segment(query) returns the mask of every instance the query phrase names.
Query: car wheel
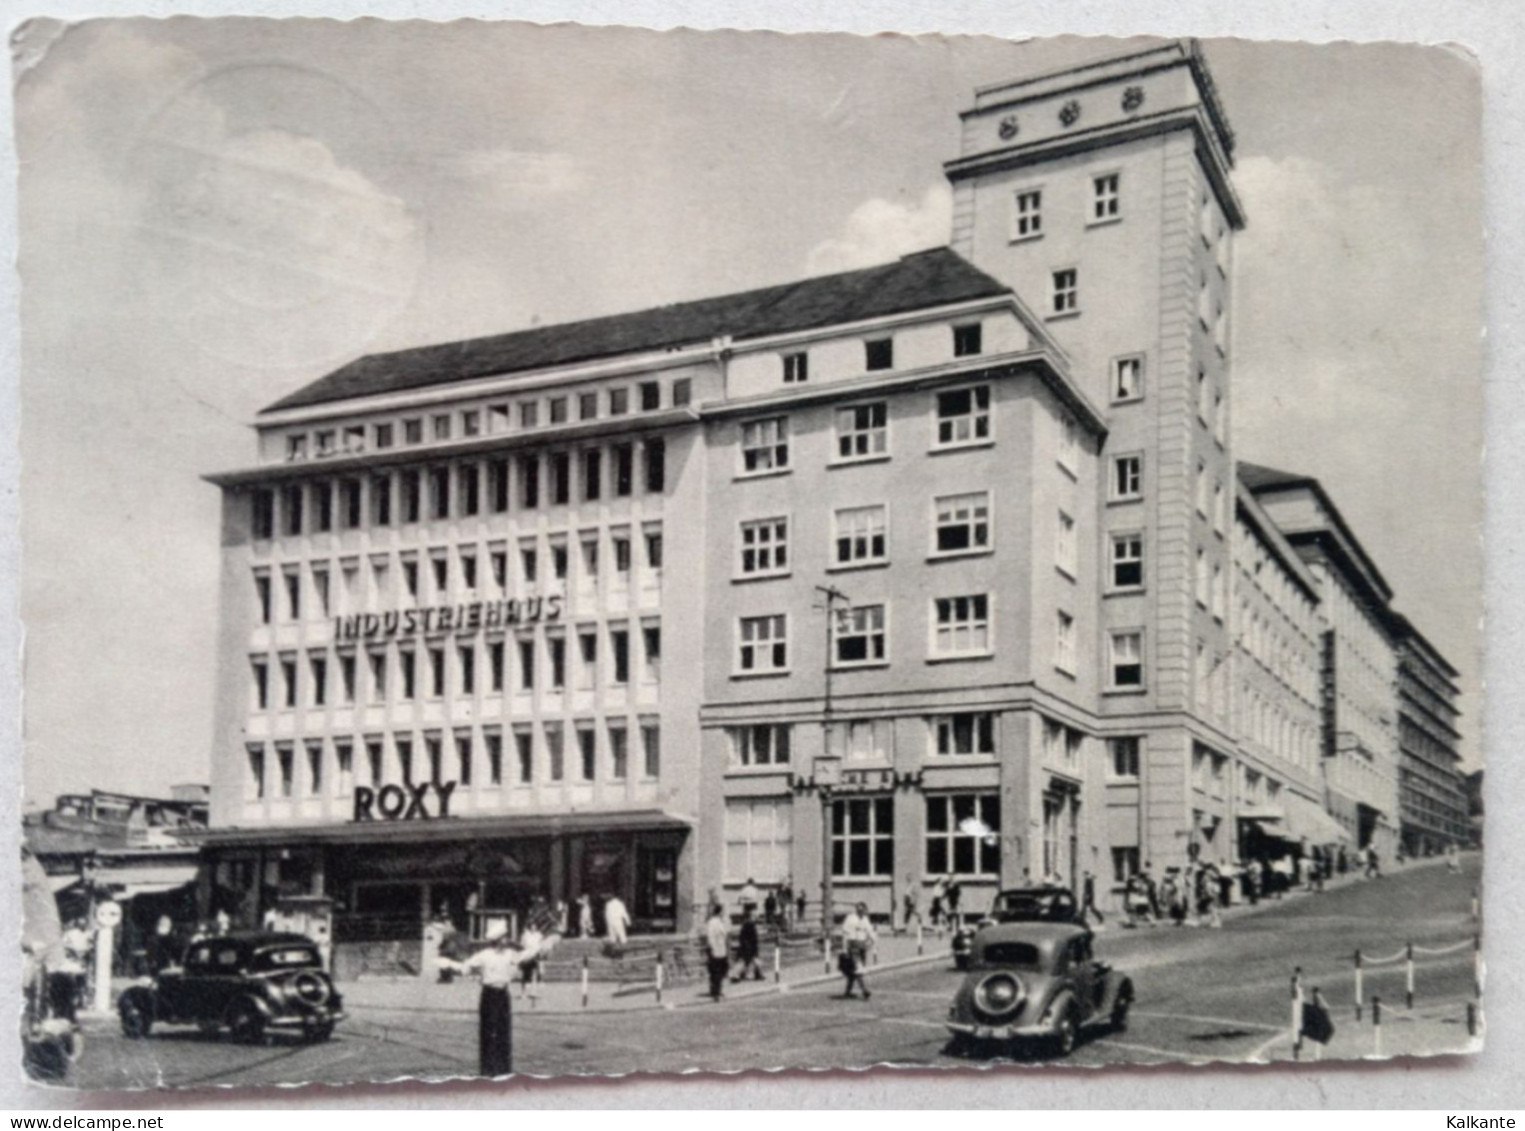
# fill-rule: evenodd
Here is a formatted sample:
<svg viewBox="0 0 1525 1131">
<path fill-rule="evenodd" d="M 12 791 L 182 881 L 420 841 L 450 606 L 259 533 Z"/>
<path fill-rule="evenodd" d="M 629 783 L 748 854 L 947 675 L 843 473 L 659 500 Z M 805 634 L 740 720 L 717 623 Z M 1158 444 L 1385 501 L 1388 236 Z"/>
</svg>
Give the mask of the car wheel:
<svg viewBox="0 0 1525 1131">
<path fill-rule="evenodd" d="M 229 1015 L 229 1028 L 234 1040 L 246 1044 L 259 1044 L 263 1042 L 265 1034 L 265 1024 L 263 1015 L 253 1003 L 248 1001 L 237 1002 Z"/>
<path fill-rule="evenodd" d="M 1125 985 L 1119 989 L 1118 994 L 1112 1008 L 1109 1019 L 1111 1029 L 1115 1032 L 1126 1031 L 1129 1011 L 1132 1003 L 1132 991 L 1131 986 Z"/>
<path fill-rule="evenodd" d="M 136 1040 L 148 1037 L 152 1026 L 152 1020 L 140 1001 L 135 997 L 129 996 L 122 999 L 119 1006 L 119 1014 L 122 1032 L 125 1038 Z"/>
<path fill-rule="evenodd" d="M 1057 1020 L 1052 1042 L 1056 1056 L 1067 1057 L 1074 1050 L 1078 1031 L 1078 1025 L 1075 1008 L 1071 1007 L 1063 1012 Z"/>
</svg>

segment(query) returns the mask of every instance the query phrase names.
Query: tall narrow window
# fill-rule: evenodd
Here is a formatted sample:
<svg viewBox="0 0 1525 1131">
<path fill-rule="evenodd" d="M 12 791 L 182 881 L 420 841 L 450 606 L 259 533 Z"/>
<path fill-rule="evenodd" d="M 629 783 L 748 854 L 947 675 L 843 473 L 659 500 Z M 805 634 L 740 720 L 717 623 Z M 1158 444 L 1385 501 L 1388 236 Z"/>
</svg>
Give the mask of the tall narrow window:
<svg viewBox="0 0 1525 1131">
<path fill-rule="evenodd" d="M 1113 173 L 1093 177 L 1092 222 L 1098 222 L 1120 218 L 1120 174 Z"/>
<path fill-rule="evenodd" d="M 490 501 L 491 508 L 494 513 L 506 513 L 509 508 L 509 465 L 505 459 L 492 460 L 488 465 Z"/>
<path fill-rule="evenodd" d="M 371 685 L 371 701 L 377 703 L 384 702 L 387 694 L 387 674 L 386 653 L 381 650 L 375 650 L 367 653 Z"/>
<path fill-rule="evenodd" d="M 268 573 L 257 573 L 254 577 L 257 611 L 260 624 L 270 624 L 272 620 L 272 600 L 271 579 Z"/>
<path fill-rule="evenodd" d="M 610 774 L 611 780 L 622 781 L 628 777 L 628 734 L 624 726 L 611 726 L 608 731 Z"/>
<path fill-rule="evenodd" d="M 391 521 L 392 487 L 390 476 L 384 475 L 376 475 L 371 477 L 371 492 L 373 525 L 380 527 L 390 526 Z"/>
<path fill-rule="evenodd" d="M 536 509 L 539 505 L 539 480 L 540 462 L 537 454 L 521 455 L 518 460 L 518 476 L 520 487 L 520 506 L 526 509 Z"/>
<path fill-rule="evenodd" d="M 432 468 L 429 473 L 430 495 L 430 517 L 437 520 L 449 518 L 450 514 L 450 472 L 448 468 Z"/>
<path fill-rule="evenodd" d="M 629 631 L 621 629 L 611 629 L 610 634 L 612 669 L 612 683 L 617 686 L 623 686 L 629 682 Z"/>
<path fill-rule="evenodd" d="M 313 741 L 307 743 L 305 747 L 308 765 L 308 781 L 310 794 L 317 795 L 321 793 L 323 781 L 323 746 L 321 741 Z"/>
<path fill-rule="evenodd" d="M 1112 501 L 1127 501 L 1142 498 L 1142 456 L 1137 455 L 1115 456 L 1112 465 L 1112 473 L 1109 483 L 1109 496 Z"/>
<path fill-rule="evenodd" d="M 534 690 L 535 682 L 535 648 L 533 639 L 522 639 L 518 640 L 519 685 L 521 690 L 526 691 Z"/>
<path fill-rule="evenodd" d="M 475 648 L 471 645 L 463 645 L 457 649 L 457 667 L 460 692 L 462 696 L 472 696 L 475 691 Z"/>
<path fill-rule="evenodd" d="M 262 745 L 251 745 L 247 749 L 249 775 L 246 797 L 252 800 L 263 800 L 266 792 L 265 771 L 265 752 Z"/>
<path fill-rule="evenodd" d="M 627 443 L 613 445 L 612 452 L 614 471 L 614 484 L 616 497 L 627 497 L 632 494 L 634 474 L 633 467 L 634 455 L 633 446 Z"/>
<path fill-rule="evenodd" d="M 590 728 L 579 728 L 577 732 L 577 736 L 579 759 L 579 779 L 586 782 L 594 781 L 596 777 L 596 732 Z"/>
<path fill-rule="evenodd" d="M 1051 309 L 1053 314 L 1072 313 L 1078 311 L 1078 269 L 1070 268 L 1052 272 Z"/>
<path fill-rule="evenodd" d="M 642 725 L 643 778 L 654 779 L 660 777 L 661 768 L 660 747 L 660 727 L 655 724 Z"/>
<path fill-rule="evenodd" d="M 402 498 L 402 522 L 407 523 L 415 523 L 419 521 L 421 513 L 421 478 L 418 470 L 406 470 L 401 473 L 400 479 Z"/>
<path fill-rule="evenodd" d="M 559 691 L 564 689 L 566 680 L 566 641 L 564 637 L 558 636 L 550 636 L 547 640 L 548 654 L 550 667 L 549 686 L 552 691 Z"/>
<path fill-rule="evenodd" d="M 340 483 L 343 527 L 349 530 L 359 529 L 363 524 L 363 485 L 359 479 L 347 478 Z"/>
<path fill-rule="evenodd" d="M 471 786 L 473 777 L 473 752 L 471 736 L 469 731 L 457 732 L 455 737 L 458 783 L 465 788 Z"/>
<path fill-rule="evenodd" d="M 640 404 L 641 410 L 646 412 L 655 411 L 660 408 L 661 390 L 660 383 L 654 381 L 650 382 L 644 382 L 639 385 Z"/>
<path fill-rule="evenodd" d="M 406 700 L 411 700 L 415 697 L 416 689 L 416 660 L 415 653 L 410 649 L 398 649 L 398 663 L 401 682 L 401 699 Z"/>
<path fill-rule="evenodd" d="M 462 515 L 469 517 L 478 515 L 480 506 L 480 469 L 474 464 L 460 466 L 459 477 Z"/>
<path fill-rule="evenodd" d="M 282 492 L 282 509 L 285 521 L 285 533 L 289 536 L 297 536 L 303 532 L 303 515 L 304 489 L 299 485 L 288 485 Z"/>
<path fill-rule="evenodd" d="M 553 452 L 549 458 L 550 492 L 552 505 L 565 505 L 570 501 L 571 491 L 571 466 L 570 455 L 565 452 Z"/>
<path fill-rule="evenodd" d="M 1058 568 L 1068 576 L 1074 579 L 1078 574 L 1078 541 L 1075 520 L 1068 514 L 1059 510 L 1057 518 L 1056 561 Z"/>
<path fill-rule="evenodd" d="M 1055 666 L 1064 672 L 1072 674 L 1076 671 L 1075 638 L 1075 624 L 1073 615 L 1059 609 L 1056 613 L 1056 641 Z"/>
<path fill-rule="evenodd" d="M 501 786 L 503 782 L 503 752 L 501 731 L 493 730 L 484 730 L 484 745 L 486 749 L 488 768 L 488 781 L 491 786 Z"/>
<path fill-rule="evenodd" d="M 601 490 L 602 452 L 597 449 L 588 449 L 583 452 L 583 498 L 588 501 L 595 501 L 600 498 Z"/>
<path fill-rule="evenodd" d="M 796 384 L 805 383 L 808 379 L 809 374 L 808 365 L 808 354 L 802 351 L 797 352 L 782 354 L 783 380 L 784 384 Z"/>
<path fill-rule="evenodd" d="M 269 694 L 268 665 L 266 660 L 262 657 L 253 657 L 251 661 L 251 669 L 253 684 L 253 697 L 256 709 L 265 711 L 269 705 Z"/>
<path fill-rule="evenodd" d="M 1114 689 L 1130 689 L 1143 687 L 1142 633 L 1137 631 L 1127 631 L 1112 633 L 1109 640 L 1109 686 Z"/>
<path fill-rule="evenodd" d="M 534 766 L 533 733 L 527 729 L 516 729 L 514 733 L 515 749 L 519 784 L 531 784 L 534 779 Z"/>
<path fill-rule="evenodd" d="M 273 536 L 275 523 L 275 494 L 267 489 L 258 489 L 253 492 L 251 499 L 251 518 L 252 536 L 257 540 L 268 540 Z"/>
<path fill-rule="evenodd" d="M 648 439 L 644 445 L 645 479 L 645 488 L 648 493 L 662 493 L 665 489 L 665 442 L 661 439 Z"/>
<path fill-rule="evenodd" d="M 280 660 L 283 690 L 283 706 L 287 708 L 296 708 L 298 701 L 298 672 L 297 663 L 294 657 L 283 656 Z"/>
<path fill-rule="evenodd" d="M 293 571 L 283 573 L 283 583 L 285 587 L 288 619 L 298 621 L 301 617 L 301 582 L 300 573 Z"/>
<path fill-rule="evenodd" d="M 325 567 L 313 566 L 312 571 L 312 581 L 314 594 L 320 617 L 327 618 L 330 614 L 330 571 Z"/>
<path fill-rule="evenodd" d="M 503 640 L 496 639 L 488 642 L 487 646 L 490 672 L 490 690 L 495 693 L 501 693 L 504 687 L 505 645 Z"/>
<path fill-rule="evenodd" d="M 325 706 L 327 699 L 327 678 L 328 670 L 326 657 L 321 654 L 314 654 L 309 657 L 310 677 L 310 697 L 312 706 L 317 707 Z"/>
<path fill-rule="evenodd" d="M 1013 200 L 1013 238 L 1018 239 L 1033 238 L 1042 234 L 1042 197 L 1041 190 L 1030 189 L 1017 192 Z"/>
<path fill-rule="evenodd" d="M 353 704 L 356 699 L 356 660 L 353 653 L 340 653 L 338 657 L 341 677 L 341 692 L 344 704 Z"/>
<path fill-rule="evenodd" d="M 660 683 L 661 651 L 661 631 L 658 625 L 647 625 L 642 628 L 642 638 L 644 658 L 644 681 L 649 684 Z"/>
<path fill-rule="evenodd" d="M 327 532 L 332 529 L 333 519 L 333 495 L 332 484 L 326 481 L 313 484 L 314 524 L 316 532 Z"/>
</svg>

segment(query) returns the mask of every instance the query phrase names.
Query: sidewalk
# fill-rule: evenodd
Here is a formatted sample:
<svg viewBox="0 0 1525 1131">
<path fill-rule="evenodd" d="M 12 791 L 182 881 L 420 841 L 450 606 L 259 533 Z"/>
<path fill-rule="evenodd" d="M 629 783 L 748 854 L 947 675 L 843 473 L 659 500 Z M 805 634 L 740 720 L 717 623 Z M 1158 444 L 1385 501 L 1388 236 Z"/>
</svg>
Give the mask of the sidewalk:
<svg viewBox="0 0 1525 1131">
<path fill-rule="evenodd" d="M 524 998 L 516 986 L 513 999 L 516 1011 L 583 1014 L 678 1008 L 709 1002 L 707 978 L 702 968 L 695 968 L 695 977 L 665 986 L 659 1003 L 653 980 L 621 986 L 611 982 L 590 982 L 585 1007 L 581 987 L 576 981 L 539 983 L 537 999 Z M 364 980 L 339 984 L 347 1012 L 359 1020 L 369 1013 L 476 1013 L 480 986 L 474 978 L 464 978 L 448 984 L 422 978 Z M 765 947 L 763 958 L 764 980 L 726 984 L 726 997 L 732 999 L 785 992 L 789 989 L 838 980 L 834 957 L 830 972 L 819 954 L 781 966 L 782 982 L 773 981 L 772 952 Z M 881 934 L 872 971 L 939 962 L 951 964 L 949 936 L 924 933 L 922 954 L 917 956 L 915 935 L 894 936 Z"/>
</svg>

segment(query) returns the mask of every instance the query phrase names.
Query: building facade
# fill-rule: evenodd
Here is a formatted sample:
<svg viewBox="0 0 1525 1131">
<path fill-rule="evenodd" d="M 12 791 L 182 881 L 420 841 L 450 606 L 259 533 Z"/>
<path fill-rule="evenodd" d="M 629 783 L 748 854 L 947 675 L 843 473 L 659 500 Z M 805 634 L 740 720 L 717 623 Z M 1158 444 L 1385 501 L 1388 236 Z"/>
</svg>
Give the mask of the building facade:
<svg viewBox="0 0 1525 1131">
<path fill-rule="evenodd" d="M 1399 639 L 1398 670 L 1399 810 L 1403 850 L 1416 857 L 1471 843 L 1466 786 L 1460 768 L 1456 671 L 1405 616 L 1395 617 Z"/>
<path fill-rule="evenodd" d="M 328 901 L 337 951 L 355 969 L 416 943 L 437 914 L 477 934 L 530 908 L 621 896 L 643 931 L 684 931 L 747 884 L 792 886 L 816 920 L 829 884 L 835 911 L 860 900 L 883 917 L 954 876 L 974 906 L 999 887 L 1045 878 L 1117 892 L 1134 870 L 1300 856 L 1312 845 L 1395 845 L 1399 818 L 1398 645 L 1388 587 L 1316 481 L 1234 462 L 1230 433 L 1233 234 L 1246 223 L 1231 182 L 1234 140 L 1200 49 L 1183 41 L 977 91 L 946 172 L 955 193 L 952 245 L 877 267 L 645 311 L 358 359 L 274 404 L 258 418 L 255 465 L 209 478 L 223 490 L 223 592 L 211 816 L 202 904 L 251 923 L 284 901 Z M 1434 702 L 1455 676 L 1431 649 L 1416 651 L 1409 696 L 1435 743 L 1455 718 Z M 1445 752 L 1416 745 L 1412 756 L 1433 769 Z"/>
</svg>

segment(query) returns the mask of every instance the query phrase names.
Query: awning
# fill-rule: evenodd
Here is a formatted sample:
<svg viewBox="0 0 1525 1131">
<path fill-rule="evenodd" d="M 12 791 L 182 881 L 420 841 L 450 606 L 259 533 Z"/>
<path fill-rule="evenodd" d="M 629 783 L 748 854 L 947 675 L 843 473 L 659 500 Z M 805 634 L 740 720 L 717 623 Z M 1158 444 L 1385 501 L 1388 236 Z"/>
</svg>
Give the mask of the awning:
<svg viewBox="0 0 1525 1131">
<path fill-rule="evenodd" d="M 1242 806 L 1237 813 L 1238 818 L 1244 820 L 1252 820 L 1262 824 L 1277 824 L 1285 821 L 1285 815 L 1281 809 L 1267 806 L 1252 806 Z"/>
<path fill-rule="evenodd" d="M 595 833 L 611 834 L 654 831 L 690 831 L 691 821 L 658 810 L 592 811 L 567 814 L 521 815 L 388 821 L 382 820 L 316 825 L 288 825 L 247 828 L 218 828 L 196 831 L 193 838 L 208 847 L 280 846 L 364 844 L 391 845 L 569 835 Z"/>
<path fill-rule="evenodd" d="M 1331 815 L 1321 807 L 1310 802 L 1295 806 L 1294 828 L 1297 835 L 1312 844 L 1327 844 L 1350 843 L 1353 839 L 1348 831 Z"/>
</svg>

